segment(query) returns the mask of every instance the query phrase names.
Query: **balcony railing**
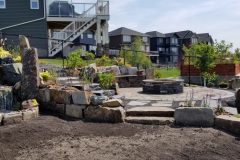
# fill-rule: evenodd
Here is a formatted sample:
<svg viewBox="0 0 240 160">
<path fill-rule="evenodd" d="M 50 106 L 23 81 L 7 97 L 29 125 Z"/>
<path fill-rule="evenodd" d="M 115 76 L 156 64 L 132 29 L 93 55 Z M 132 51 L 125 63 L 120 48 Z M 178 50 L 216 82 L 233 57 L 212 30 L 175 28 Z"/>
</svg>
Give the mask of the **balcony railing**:
<svg viewBox="0 0 240 160">
<path fill-rule="evenodd" d="M 71 17 L 75 18 L 80 16 L 87 11 L 94 5 L 96 5 L 98 6 L 96 10 L 92 11 L 91 15 L 109 15 L 109 1 L 87 0 L 48 0 L 47 3 L 47 16 L 50 17 Z"/>
</svg>

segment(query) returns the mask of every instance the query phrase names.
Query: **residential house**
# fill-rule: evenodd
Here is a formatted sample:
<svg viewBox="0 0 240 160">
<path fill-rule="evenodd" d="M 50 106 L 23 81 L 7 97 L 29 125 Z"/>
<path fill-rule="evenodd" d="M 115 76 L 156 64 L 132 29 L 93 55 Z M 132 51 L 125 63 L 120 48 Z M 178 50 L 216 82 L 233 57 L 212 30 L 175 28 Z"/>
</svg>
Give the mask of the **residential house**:
<svg viewBox="0 0 240 160">
<path fill-rule="evenodd" d="M 109 33 L 109 41 L 110 39 L 109 45 L 110 51 L 109 49 L 109 54 L 113 56 L 115 56 L 119 55 L 120 51 L 122 47 L 126 46 L 130 47 L 131 45 L 134 41 L 136 37 L 138 37 L 142 38 L 143 43 L 142 50 L 143 51 L 147 53 L 150 51 L 149 35 L 136 31 L 124 27 L 120 27 L 122 28 L 119 28 L 110 32 Z"/>
<path fill-rule="evenodd" d="M 173 64 L 178 65 L 181 63 L 184 53 L 183 48 L 184 46 L 189 47 L 193 44 L 198 43 L 204 43 L 212 45 L 213 43 L 212 37 L 207 33 L 199 34 L 197 34 L 189 30 L 185 31 L 175 32 L 165 34 L 155 31 L 145 33 L 149 35 L 150 35 L 150 52 L 152 53 L 159 54 L 159 58 L 158 62 L 161 64 Z"/>
<path fill-rule="evenodd" d="M 108 52 L 108 42 L 109 44 L 108 33 L 109 7 L 109 1 L 107 0 L 55 0 L 0 0 L 0 32 L 2 37 L 8 39 L 8 43 L 13 44 L 18 44 L 18 35 L 24 35 L 28 37 L 32 46 L 37 48 L 40 57 L 52 57 L 58 55 L 62 55 L 67 56 L 70 51 L 80 47 L 90 51 L 96 51 L 99 56 L 104 52 Z"/>
</svg>

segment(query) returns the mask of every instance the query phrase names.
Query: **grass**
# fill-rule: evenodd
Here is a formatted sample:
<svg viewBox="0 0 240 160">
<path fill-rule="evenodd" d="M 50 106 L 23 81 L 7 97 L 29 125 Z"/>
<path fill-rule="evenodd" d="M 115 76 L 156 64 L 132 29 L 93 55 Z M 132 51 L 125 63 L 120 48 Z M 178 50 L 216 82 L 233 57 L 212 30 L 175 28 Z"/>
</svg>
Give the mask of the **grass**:
<svg viewBox="0 0 240 160">
<path fill-rule="evenodd" d="M 240 118 L 240 114 L 238 114 L 233 117 Z"/>
<path fill-rule="evenodd" d="M 63 60 L 61 58 L 58 58 L 54 59 L 39 59 L 39 63 L 42 64 L 48 64 L 52 65 L 61 66 L 63 65 Z M 65 62 L 66 64 L 66 61 Z"/>
<path fill-rule="evenodd" d="M 160 71 L 161 78 L 168 78 L 172 77 L 175 78 L 180 76 L 180 70 L 177 68 L 163 68 L 159 69 Z"/>
</svg>

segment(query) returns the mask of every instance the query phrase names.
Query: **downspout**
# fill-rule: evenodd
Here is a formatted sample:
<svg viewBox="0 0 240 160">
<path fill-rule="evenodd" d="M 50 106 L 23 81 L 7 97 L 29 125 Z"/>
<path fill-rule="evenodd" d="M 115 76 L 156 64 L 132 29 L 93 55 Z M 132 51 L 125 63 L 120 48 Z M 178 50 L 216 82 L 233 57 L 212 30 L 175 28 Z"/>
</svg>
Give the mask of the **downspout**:
<svg viewBox="0 0 240 160">
<path fill-rule="evenodd" d="M 46 19 L 46 0 L 43 0 L 44 10 L 44 17 L 37 19 L 25 22 L 13 25 L 2 28 L 0 28 L 0 31 L 11 28 L 23 25 L 31 23 L 45 19 Z"/>
</svg>

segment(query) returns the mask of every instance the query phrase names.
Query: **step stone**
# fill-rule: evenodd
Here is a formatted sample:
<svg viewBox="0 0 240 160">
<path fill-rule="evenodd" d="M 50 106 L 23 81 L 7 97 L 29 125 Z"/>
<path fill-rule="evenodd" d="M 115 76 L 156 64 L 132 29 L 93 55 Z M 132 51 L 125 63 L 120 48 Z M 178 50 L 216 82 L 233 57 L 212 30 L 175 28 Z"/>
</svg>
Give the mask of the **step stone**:
<svg viewBox="0 0 240 160">
<path fill-rule="evenodd" d="M 129 109 L 126 111 L 126 115 L 129 116 L 135 117 L 133 116 L 139 117 L 143 116 L 148 117 L 173 117 L 174 115 L 174 109 L 173 109 L 166 107 L 136 107 Z"/>
<path fill-rule="evenodd" d="M 174 122 L 174 118 L 168 117 L 126 117 L 125 120 L 125 122 L 130 123 L 138 124 L 151 125 L 169 125 L 173 123 Z"/>
</svg>

